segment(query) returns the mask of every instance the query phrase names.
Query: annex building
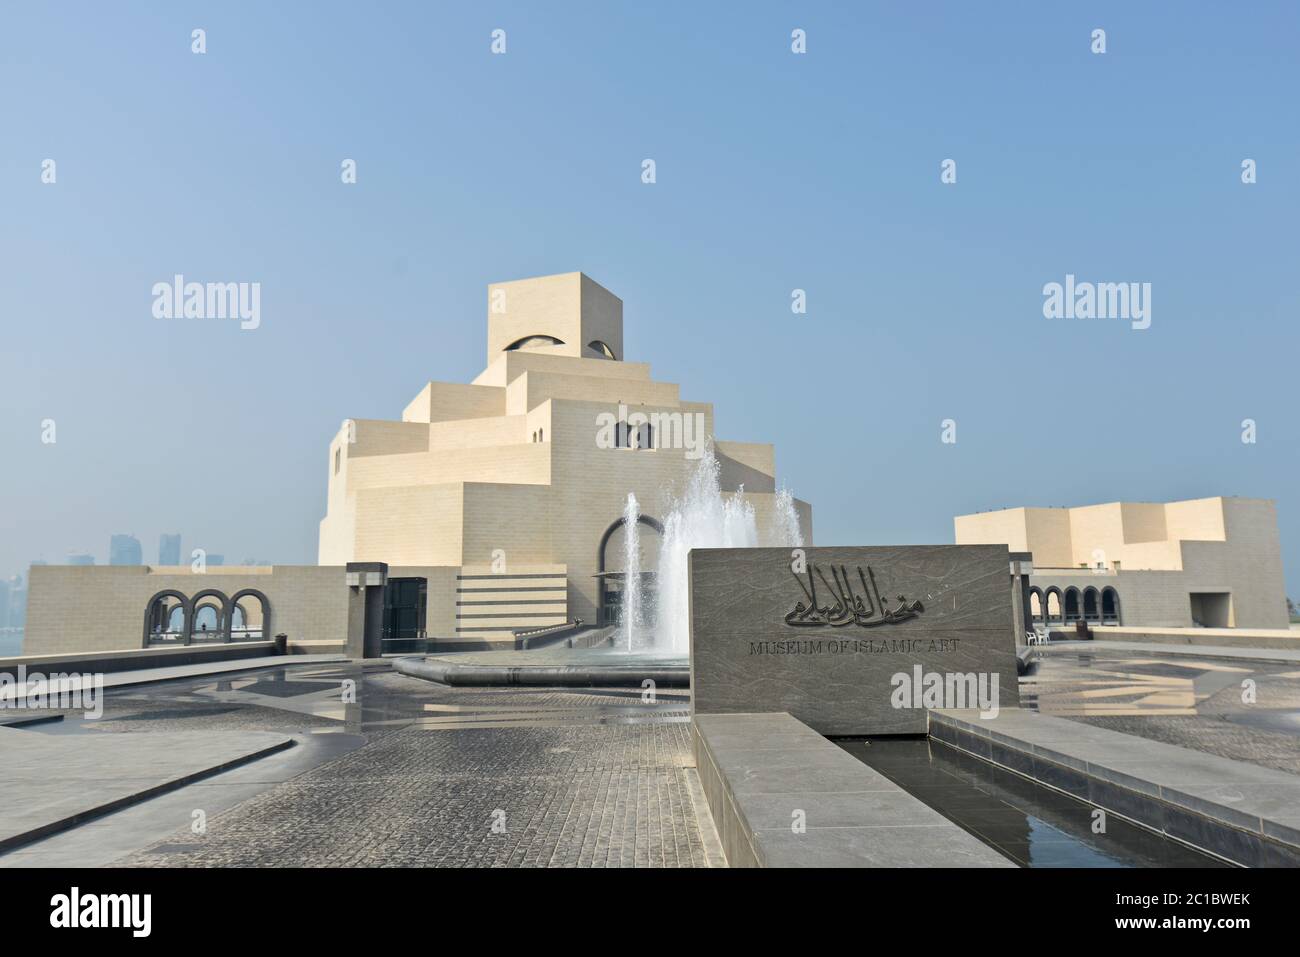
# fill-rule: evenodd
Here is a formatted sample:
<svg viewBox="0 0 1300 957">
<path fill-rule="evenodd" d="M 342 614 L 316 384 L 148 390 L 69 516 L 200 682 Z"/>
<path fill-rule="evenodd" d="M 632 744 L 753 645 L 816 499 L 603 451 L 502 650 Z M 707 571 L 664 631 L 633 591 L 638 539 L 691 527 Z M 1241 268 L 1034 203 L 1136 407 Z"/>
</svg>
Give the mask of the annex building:
<svg viewBox="0 0 1300 957">
<path fill-rule="evenodd" d="M 1214 497 L 1166 503 L 1113 503 L 1071 508 L 1014 508 L 960 516 L 954 519 L 956 544 L 1008 544 L 1013 552 L 1031 552 L 1030 605 L 1035 623 L 1069 625 L 1079 620 L 1128 628 L 1194 628 L 1288 629 L 1288 618 L 1275 504 L 1272 500 Z"/>
</svg>

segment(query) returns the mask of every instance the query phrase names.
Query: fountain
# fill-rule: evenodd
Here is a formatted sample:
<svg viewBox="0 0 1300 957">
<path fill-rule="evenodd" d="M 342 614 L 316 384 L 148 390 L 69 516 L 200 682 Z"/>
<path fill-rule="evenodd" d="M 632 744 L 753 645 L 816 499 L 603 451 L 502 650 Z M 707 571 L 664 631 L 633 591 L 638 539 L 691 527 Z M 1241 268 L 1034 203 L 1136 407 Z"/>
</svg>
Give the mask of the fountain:
<svg viewBox="0 0 1300 957">
<path fill-rule="evenodd" d="M 624 512 L 624 547 L 625 551 L 622 618 L 622 629 L 625 641 L 620 642 L 630 653 L 633 649 L 634 636 L 643 629 L 643 607 L 644 591 L 641 573 L 641 565 L 639 519 L 640 515 L 638 501 L 633 493 L 629 493 Z"/>
<path fill-rule="evenodd" d="M 689 629 L 687 583 L 687 555 L 692 548 L 715 547 L 755 547 L 759 545 L 800 547 L 803 543 L 792 495 L 787 488 L 777 492 L 773 521 L 761 539 L 753 506 L 742 497 L 743 488 L 732 495 L 721 492 L 719 464 L 711 447 L 688 478 L 683 495 L 669 504 L 664 525 L 656 578 L 657 616 L 654 632 L 655 650 L 683 654 L 687 653 Z"/>
<path fill-rule="evenodd" d="M 773 522 L 766 545 L 780 547 L 802 548 L 804 544 L 792 493 L 788 488 L 782 487 L 776 494 Z"/>
</svg>

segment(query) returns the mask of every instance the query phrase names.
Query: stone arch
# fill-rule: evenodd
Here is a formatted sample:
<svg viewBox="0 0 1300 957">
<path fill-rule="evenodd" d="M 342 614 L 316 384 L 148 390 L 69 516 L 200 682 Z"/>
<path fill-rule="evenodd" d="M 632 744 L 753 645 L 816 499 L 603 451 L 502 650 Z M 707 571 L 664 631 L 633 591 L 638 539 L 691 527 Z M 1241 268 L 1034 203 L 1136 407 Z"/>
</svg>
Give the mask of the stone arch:
<svg viewBox="0 0 1300 957">
<path fill-rule="evenodd" d="M 1045 623 L 1060 623 L 1064 621 L 1064 602 L 1062 593 L 1060 588 L 1056 586 L 1050 586 L 1044 591 L 1045 613 Z"/>
<path fill-rule="evenodd" d="M 182 592 L 172 589 L 165 589 L 152 596 L 146 604 L 144 620 L 143 647 L 149 647 L 153 635 L 173 634 L 178 633 L 180 642 L 188 643 L 190 620 L 190 601 Z M 170 627 L 173 609 L 181 611 L 181 624 L 179 632 L 173 632 Z M 176 599 L 176 605 L 157 605 L 168 597 Z M 162 611 L 166 611 L 166 621 L 161 618 Z"/>
<path fill-rule="evenodd" d="M 263 641 L 271 640 L 271 603 L 264 593 L 254 588 L 244 588 L 233 594 L 229 601 L 230 614 L 228 640 Z M 245 599 L 256 599 L 260 604 L 260 613 L 257 628 L 250 628 L 247 612 L 243 612 L 244 618 L 242 625 L 243 637 L 235 639 L 235 613 L 241 610 L 240 602 Z M 248 637 L 251 630 L 258 633 L 258 637 Z"/>
<path fill-rule="evenodd" d="M 229 639 L 230 614 L 230 601 L 223 591 L 210 587 L 197 593 L 190 599 L 190 612 L 186 644 L 192 643 L 196 634 L 203 634 L 205 639 L 212 638 L 218 641 L 225 641 Z M 218 619 L 215 634 L 211 631 L 204 633 L 196 630 L 198 614 L 208 598 L 216 599 L 215 605 L 218 609 Z"/>
<path fill-rule="evenodd" d="M 1069 623 L 1080 619 L 1082 615 L 1079 590 L 1073 586 L 1069 586 L 1064 593 L 1063 609 L 1065 622 Z"/>
<path fill-rule="evenodd" d="M 1121 624 L 1120 601 L 1117 590 L 1112 586 L 1107 586 L 1102 590 L 1101 605 L 1102 623 Z"/>
<path fill-rule="evenodd" d="M 1100 593 L 1095 587 L 1090 586 L 1083 591 L 1083 604 L 1082 613 L 1085 620 L 1091 622 L 1101 622 Z"/>
<path fill-rule="evenodd" d="M 1036 586 L 1031 586 L 1029 590 L 1030 592 L 1030 609 L 1032 622 L 1046 622 L 1046 602 L 1042 589 Z"/>
</svg>

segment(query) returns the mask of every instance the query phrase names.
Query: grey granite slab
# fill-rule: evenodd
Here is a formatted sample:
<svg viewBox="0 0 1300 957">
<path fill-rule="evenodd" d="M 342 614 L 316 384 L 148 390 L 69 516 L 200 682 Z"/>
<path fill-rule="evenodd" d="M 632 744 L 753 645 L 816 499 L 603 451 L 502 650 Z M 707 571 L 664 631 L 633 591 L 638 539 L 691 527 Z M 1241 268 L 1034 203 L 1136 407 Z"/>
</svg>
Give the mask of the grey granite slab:
<svg viewBox="0 0 1300 957">
<path fill-rule="evenodd" d="M 285 734 L 257 731 L 128 733 L 68 735 L 49 735 L 0 727 L 0 751 L 6 770 L 0 778 L 0 851 L 4 851 L 220 771 L 291 746 L 294 740 Z"/>
<path fill-rule="evenodd" d="M 794 834 L 787 830 L 759 831 L 758 843 L 762 851 L 762 866 L 788 868 L 824 867 L 835 868 L 967 868 L 1014 867 L 1014 862 L 1000 855 L 952 823 L 923 826 L 886 827 L 811 828 L 804 834 Z"/>
<path fill-rule="evenodd" d="M 1016 866 L 1010 861 L 883 776 L 788 714 L 698 715 L 693 719 L 696 759 L 702 787 L 731 866 L 805 867 Z M 775 738 L 790 742 L 782 747 L 763 746 Z"/>
<path fill-rule="evenodd" d="M 934 826 L 935 822 L 926 805 L 896 786 L 891 786 L 884 789 L 825 793 L 802 791 L 757 794 L 747 798 L 744 805 L 749 825 L 759 831 L 789 829 L 796 810 L 804 813 L 808 827 L 817 828 L 876 827 L 916 825 Z"/>
<path fill-rule="evenodd" d="M 690 553 L 691 698 L 695 714 L 787 712 L 824 735 L 925 733 L 926 709 L 915 680 L 933 675 L 971 675 L 989 695 L 996 680 L 998 707 L 1018 706 L 1016 644 L 1008 550 L 1003 546 L 836 547 L 793 550 L 784 548 L 696 549 Z M 976 702 L 945 698 L 937 703 L 949 706 Z M 917 692 L 909 699 L 900 693 L 904 687 Z"/>
</svg>

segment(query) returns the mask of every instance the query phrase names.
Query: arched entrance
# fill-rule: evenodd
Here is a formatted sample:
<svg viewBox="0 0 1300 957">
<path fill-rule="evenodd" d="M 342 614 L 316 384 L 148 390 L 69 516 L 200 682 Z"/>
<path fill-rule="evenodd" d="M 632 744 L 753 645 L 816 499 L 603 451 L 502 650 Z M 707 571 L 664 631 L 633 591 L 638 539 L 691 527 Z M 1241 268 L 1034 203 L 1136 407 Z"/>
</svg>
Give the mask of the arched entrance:
<svg viewBox="0 0 1300 957">
<path fill-rule="evenodd" d="M 606 529 L 599 542 L 597 560 L 597 625 L 613 624 L 617 620 L 617 609 L 621 609 L 622 588 L 624 584 L 622 572 L 609 572 L 607 561 L 607 551 L 610 540 L 625 525 L 626 517 L 620 516 Z M 651 516 L 640 514 L 637 519 L 638 525 L 644 525 L 662 537 L 663 525 Z M 653 596 L 653 572 L 642 569 L 642 574 L 646 589 Z"/>
</svg>

